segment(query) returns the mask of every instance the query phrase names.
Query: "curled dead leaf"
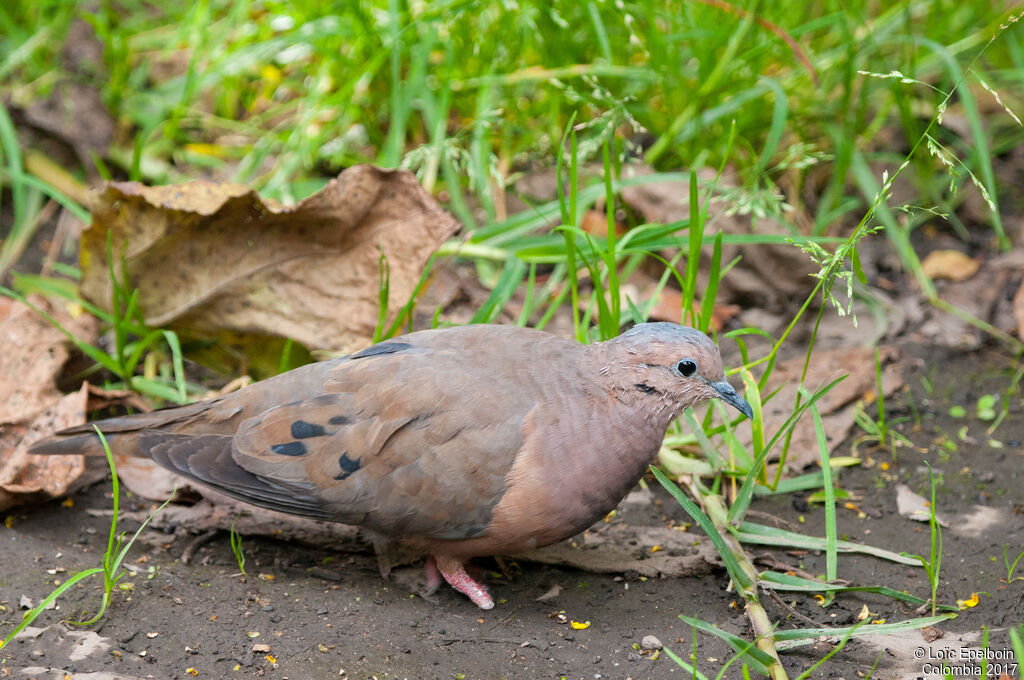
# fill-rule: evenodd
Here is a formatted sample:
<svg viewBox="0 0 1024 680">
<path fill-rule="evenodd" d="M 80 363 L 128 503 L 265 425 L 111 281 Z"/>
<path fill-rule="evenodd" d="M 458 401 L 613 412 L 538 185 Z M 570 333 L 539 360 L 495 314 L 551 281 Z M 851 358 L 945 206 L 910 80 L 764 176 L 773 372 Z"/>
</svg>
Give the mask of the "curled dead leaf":
<svg viewBox="0 0 1024 680">
<path fill-rule="evenodd" d="M 0 345 L 6 349 L 0 355 L 0 402 L 5 406 L 0 418 L 0 510 L 23 502 L 37 494 L 55 498 L 102 476 L 106 470 L 101 466 L 87 465 L 83 456 L 32 456 L 26 452 L 32 443 L 52 432 L 84 422 L 89 393 L 87 384 L 76 392 L 64 396 L 57 388 L 55 380 L 68 356 L 65 336 L 24 303 L 16 302 L 5 307 L 7 312 L 0 322 Z M 32 303 L 44 309 L 75 336 L 87 341 L 95 341 L 96 321 L 86 316 L 74 318 L 65 310 L 52 306 L 39 297 Z"/>
<path fill-rule="evenodd" d="M 378 318 L 379 256 L 387 256 L 390 274 L 387 317 L 392 320 L 413 291 L 431 253 L 460 227 L 457 221 L 439 206 L 409 172 L 357 166 L 345 171 L 320 191 L 292 207 L 281 206 L 244 186 L 207 182 L 151 187 L 131 182 L 109 183 L 94 202 L 92 223 L 82 236 L 82 295 L 100 305 L 109 305 L 111 288 L 107 259 L 107 238 L 112 239 L 116 270 L 123 266 L 130 285 L 139 291 L 139 305 L 151 326 L 168 326 L 206 336 L 239 339 L 253 346 L 271 336 L 293 339 L 309 348 L 345 352 L 369 343 Z"/>
</svg>

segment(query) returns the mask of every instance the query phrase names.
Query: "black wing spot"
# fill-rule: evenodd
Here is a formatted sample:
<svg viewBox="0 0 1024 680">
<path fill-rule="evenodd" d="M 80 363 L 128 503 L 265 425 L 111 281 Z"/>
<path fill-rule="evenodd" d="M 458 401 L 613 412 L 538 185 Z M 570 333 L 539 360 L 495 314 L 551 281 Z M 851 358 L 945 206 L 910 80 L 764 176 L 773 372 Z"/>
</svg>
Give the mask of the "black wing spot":
<svg viewBox="0 0 1024 680">
<path fill-rule="evenodd" d="M 347 452 L 342 454 L 339 460 L 339 465 L 341 472 L 334 479 L 340 481 L 345 479 L 360 469 L 361 465 L 361 462 L 359 458 L 353 459 L 348 458 Z"/>
<path fill-rule="evenodd" d="M 301 439 L 324 436 L 326 432 L 323 426 L 310 423 L 303 420 L 297 420 L 292 423 L 291 428 L 291 435 L 296 439 Z"/>
<path fill-rule="evenodd" d="M 652 394 L 657 392 L 656 389 L 646 384 L 638 383 L 633 386 L 646 394 Z"/>
<path fill-rule="evenodd" d="M 385 342 L 374 345 L 359 351 L 349 356 L 350 359 L 356 359 L 388 354 L 394 354 L 412 348 L 412 344 L 401 342 Z"/>
<path fill-rule="evenodd" d="M 271 445 L 271 449 L 274 453 L 287 456 L 304 456 L 307 452 L 307 448 L 304 443 L 297 441 L 293 441 L 282 444 Z"/>
<path fill-rule="evenodd" d="M 330 418 L 328 422 L 332 425 L 347 425 L 353 421 L 348 417 L 343 415 L 337 415 Z"/>
</svg>

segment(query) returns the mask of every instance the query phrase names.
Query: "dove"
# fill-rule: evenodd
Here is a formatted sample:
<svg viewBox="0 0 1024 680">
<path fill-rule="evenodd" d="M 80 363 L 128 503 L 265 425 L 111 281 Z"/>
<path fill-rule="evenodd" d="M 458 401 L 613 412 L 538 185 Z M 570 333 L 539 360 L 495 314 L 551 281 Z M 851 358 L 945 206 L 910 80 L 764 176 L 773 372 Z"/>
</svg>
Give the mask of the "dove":
<svg viewBox="0 0 1024 680">
<path fill-rule="evenodd" d="M 356 525 L 425 554 L 428 590 L 445 581 L 484 610 L 495 605 L 486 587 L 466 572 L 466 562 L 477 557 L 514 554 L 552 544 L 582 532 L 617 506 L 656 457 L 670 423 L 686 408 L 702 400 L 719 399 L 752 418 L 751 407 L 726 380 L 721 357 L 715 343 L 701 331 L 669 323 L 644 323 L 606 341 L 587 345 L 530 328 L 496 325 L 471 325 L 420 331 L 390 339 L 344 357 L 310 364 L 207 401 L 99 421 L 67 429 L 33 444 L 32 454 L 104 454 L 93 424 L 99 427 L 115 454 L 144 456 L 196 483 L 257 506 L 314 519 Z"/>
</svg>

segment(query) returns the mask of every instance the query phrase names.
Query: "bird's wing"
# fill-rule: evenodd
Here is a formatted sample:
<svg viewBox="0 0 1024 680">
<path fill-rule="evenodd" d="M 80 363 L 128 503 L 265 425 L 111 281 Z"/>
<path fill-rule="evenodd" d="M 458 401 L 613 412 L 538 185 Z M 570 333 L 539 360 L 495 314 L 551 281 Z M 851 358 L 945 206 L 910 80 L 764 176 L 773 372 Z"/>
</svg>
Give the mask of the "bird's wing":
<svg viewBox="0 0 1024 680">
<path fill-rule="evenodd" d="M 194 435 L 153 431 L 140 433 L 139 446 L 159 463 L 232 496 L 276 510 L 361 525 L 394 537 L 422 536 L 454 540 L 481 535 L 491 521 L 491 511 L 505 492 L 506 476 L 523 446 L 521 427 L 526 416 L 545 396 L 534 375 L 510 365 L 507 357 L 523 350 L 501 342 L 476 343 L 474 334 L 415 334 L 373 347 L 334 363 L 315 389 L 286 389 L 290 394 L 316 394 L 264 410 L 242 421 L 235 435 Z"/>
</svg>

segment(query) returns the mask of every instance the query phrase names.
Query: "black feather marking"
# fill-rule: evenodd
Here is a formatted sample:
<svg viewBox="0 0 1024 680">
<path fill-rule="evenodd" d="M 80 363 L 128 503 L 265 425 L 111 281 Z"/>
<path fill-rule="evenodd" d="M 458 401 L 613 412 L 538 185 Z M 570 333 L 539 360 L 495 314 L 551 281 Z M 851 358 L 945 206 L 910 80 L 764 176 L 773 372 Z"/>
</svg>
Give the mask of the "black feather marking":
<svg viewBox="0 0 1024 680">
<path fill-rule="evenodd" d="M 140 433 L 139 447 L 142 452 L 164 467 L 233 497 L 268 509 L 320 519 L 330 519 L 327 511 L 321 506 L 308 485 L 281 482 L 252 474 L 237 464 L 232 455 L 232 437 L 228 435 L 179 435 L 148 430 Z"/>
<path fill-rule="evenodd" d="M 652 394 L 657 392 L 658 390 L 646 384 L 638 383 L 633 386 L 646 394 Z"/>
<path fill-rule="evenodd" d="M 323 426 L 315 424 L 302 420 L 297 420 L 292 423 L 291 428 L 291 435 L 296 439 L 303 439 L 324 436 L 327 434 Z"/>
<path fill-rule="evenodd" d="M 304 443 L 297 441 L 292 441 L 287 443 L 271 445 L 271 449 L 274 453 L 287 456 L 304 456 L 307 452 L 307 448 Z"/>
<path fill-rule="evenodd" d="M 335 478 L 335 480 L 342 481 L 361 468 L 361 462 L 359 458 L 354 459 L 348 458 L 347 451 L 340 456 L 339 465 L 341 472 Z"/>
<path fill-rule="evenodd" d="M 348 424 L 352 422 L 350 418 L 346 416 L 342 415 L 337 415 L 330 418 L 328 422 L 332 425 L 344 425 Z"/>
<path fill-rule="evenodd" d="M 394 341 L 395 342 L 385 342 L 373 345 L 349 356 L 349 359 L 357 359 L 387 354 L 394 354 L 412 348 L 412 345 L 407 343 Z"/>
</svg>

